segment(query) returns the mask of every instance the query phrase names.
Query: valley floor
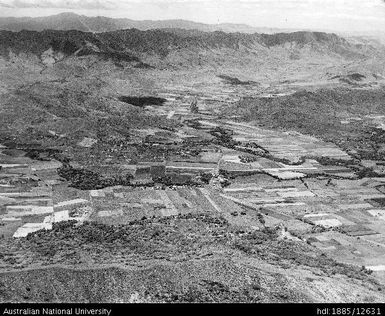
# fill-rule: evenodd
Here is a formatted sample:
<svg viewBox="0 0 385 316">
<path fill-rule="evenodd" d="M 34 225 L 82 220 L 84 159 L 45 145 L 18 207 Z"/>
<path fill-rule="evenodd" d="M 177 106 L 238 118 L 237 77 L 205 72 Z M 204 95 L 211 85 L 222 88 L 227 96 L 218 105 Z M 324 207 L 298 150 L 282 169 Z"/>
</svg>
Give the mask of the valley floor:
<svg viewBox="0 0 385 316">
<path fill-rule="evenodd" d="M 79 190 L 72 178 L 62 178 L 59 171 L 66 163 L 53 159 L 37 160 L 27 156 L 25 149 L 1 146 L 0 161 L 1 244 L 0 261 L 3 301 L 97 301 L 101 298 L 110 301 L 301 301 L 383 301 L 381 278 L 383 270 L 385 240 L 383 200 L 385 202 L 384 177 L 358 177 L 350 156 L 333 144 L 295 132 L 280 132 L 219 118 L 208 109 L 203 113 L 191 114 L 187 108 L 165 105 L 158 114 L 172 118 L 179 117 L 180 127 L 167 133 L 161 130 L 137 130 L 144 138 L 137 143 L 150 142 L 151 150 L 167 149 L 172 153 L 172 144 L 193 141 L 199 153 L 192 155 L 186 151 L 185 155 L 170 155 L 162 161 L 151 159 L 122 167 L 131 176 L 125 185 L 113 185 Z M 143 292 L 133 283 L 148 281 L 144 274 L 149 274 L 155 278 L 152 284 L 160 287 L 156 291 Z M 108 295 L 90 290 L 100 278 L 109 282 Z M 115 166 L 106 159 L 106 165 L 85 166 L 106 176 Z M 87 150 L 96 145 L 96 140 L 86 138 L 77 145 Z M 322 157 L 349 163 L 344 165 L 323 164 L 316 160 Z M 208 182 L 193 182 L 202 174 L 211 174 Z M 28 289 L 36 287 L 31 272 L 39 278 L 39 293 Z M 68 281 L 60 275 L 70 274 L 71 291 L 66 290 Z M 228 283 L 230 270 L 238 285 Z M 175 177 L 169 183 L 164 181 L 164 176 Z M 258 285 L 248 280 L 258 277 Z M 172 276 L 166 281 L 165 271 Z M 49 289 L 56 283 L 54 293 Z M 18 290 L 13 294 L 9 286 Z"/>
</svg>

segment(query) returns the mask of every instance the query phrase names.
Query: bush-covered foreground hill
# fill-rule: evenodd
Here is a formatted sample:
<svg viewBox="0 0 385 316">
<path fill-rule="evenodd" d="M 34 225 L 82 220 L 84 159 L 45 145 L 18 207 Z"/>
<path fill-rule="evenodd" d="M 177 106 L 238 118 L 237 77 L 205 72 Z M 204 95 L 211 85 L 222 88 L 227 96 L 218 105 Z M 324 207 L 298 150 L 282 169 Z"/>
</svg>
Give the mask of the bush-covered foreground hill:
<svg viewBox="0 0 385 316">
<path fill-rule="evenodd" d="M 326 301 L 347 302 L 382 301 L 384 288 L 375 282 L 366 271 L 335 262 L 305 243 L 280 239 L 279 230 L 244 231 L 230 224 L 223 218 L 207 214 L 191 214 L 154 219 L 145 219 L 132 222 L 128 225 L 111 226 L 97 223 L 88 223 L 78 226 L 71 222 L 55 224 L 52 231 L 39 231 L 19 240 L 10 240 L 1 246 L 1 264 L 6 267 L 0 275 L 0 301 L 93 302 L 119 302 L 136 300 L 150 302 L 303 302 Z"/>
</svg>

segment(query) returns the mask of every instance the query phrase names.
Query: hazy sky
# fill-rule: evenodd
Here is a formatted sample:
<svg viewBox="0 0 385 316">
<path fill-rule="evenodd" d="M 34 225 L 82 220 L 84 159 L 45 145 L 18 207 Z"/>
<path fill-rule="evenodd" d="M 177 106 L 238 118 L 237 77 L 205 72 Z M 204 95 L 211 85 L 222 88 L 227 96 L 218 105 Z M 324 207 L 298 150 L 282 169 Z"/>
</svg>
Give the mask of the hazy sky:
<svg viewBox="0 0 385 316">
<path fill-rule="evenodd" d="M 169 19 L 184 19 L 207 23 L 243 23 L 255 26 L 261 26 L 285 28 L 298 28 L 325 29 L 339 31 L 380 31 L 385 32 L 385 0 L 379 0 L 76 0 L 75 0 L 0 0 L 0 16 L 42 16 L 66 12 L 72 12 L 92 16 L 99 15 L 113 17 L 125 17 L 137 20 L 150 19 L 154 20 Z"/>
</svg>

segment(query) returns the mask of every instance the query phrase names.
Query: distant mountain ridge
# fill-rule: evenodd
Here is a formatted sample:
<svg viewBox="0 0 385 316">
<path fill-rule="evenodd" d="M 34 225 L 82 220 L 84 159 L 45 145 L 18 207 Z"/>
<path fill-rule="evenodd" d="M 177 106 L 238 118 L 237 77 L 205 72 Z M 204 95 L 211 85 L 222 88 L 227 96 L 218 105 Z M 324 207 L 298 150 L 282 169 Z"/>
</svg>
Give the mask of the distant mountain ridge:
<svg viewBox="0 0 385 316">
<path fill-rule="evenodd" d="M 100 16 L 96 17 L 90 17 L 73 13 L 61 13 L 61 14 L 43 17 L 0 17 L 0 30 L 16 31 L 27 30 L 35 31 L 52 30 L 77 30 L 87 32 L 104 32 L 135 28 L 140 30 L 163 29 L 171 29 L 176 28 L 190 30 L 198 30 L 208 32 L 219 31 L 230 32 L 253 33 L 268 33 L 268 34 L 293 30 L 263 27 L 254 27 L 244 24 L 233 24 L 229 23 L 215 24 L 207 24 L 183 20 L 159 20 L 155 21 L 149 20 L 138 21 L 125 18 L 112 18 Z"/>
<path fill-rule="evenodd" d="M 72 53 L 81 48 L 88 42 L 102 50 L 148 52 L 164 55 L 174 50 L 191 47 L 198 48 L 214 48 L 225 47 L 234 49 L 247 48 L 251 49 L 257 45 L 267 48 L 286 44 L 300 48 L 307 44 L 315 49 L 325 47 L 338 53 L 353 51 L 359 49 L 360 45 L 355 45 L 338 35 L 319 32 L 302 32 L 267 34 L 257 34 L 227 33 L 218 31 L 212 32 L 191 31 L 179 29 L 151 30 L 143 31 L 136 29 L 123 30 L 99 33 L 84 32 L 75 30 L 67 31 L 46 30 L 41 32 L 33 31 L 22 31 L 18 32 L 0 31 L 0 50 L 11 49 L 15 51 L 39 53 L 49 48 L 54 43 L 59 46 L 65 42 L 70 43 L 73 47 Z"/>
<path fill-rule="evenodd" d="M 122 67 L 121 62 L 132 62 L 137 63 L 136 67 L 144 68 L 153 67 L 162 69 L 170 67 L 175 68 L 183 68 L 206 67 L 213 68 L 225 66 L 236 69 L 258 69 L 262 63 L 274 65 L 280 67 L 286 64 L 297 64 L 302 67 L 302 61 L 309 60 L 318 63 L 328 63 L 331 59 L 337 62 L 346 61 L 362 60 L 369 57 L 384 55 L 384 49 L 379 50 L 373 46 L 353 43 L 335 34 L 319 32 L 302 32 L 267 34 L 226 33 L 221 31 L 209 32 L 179 29 L 161 29 L 142 31 L 135 28 L 115 31 L 97 33 L 74 30 L 67 31 L 47 30 L 41 32 L 24 30 L 19 32 L 5 31 L 0 31 L 0 54 L 5 60 L 9 60 L 16 56 L 36 56 L 35 60 L 44 63 L 55 63 L 69 56 L 79 57 L 86 56 L 93 56 L 107 60 L 111 60 Z"/>
</svg>

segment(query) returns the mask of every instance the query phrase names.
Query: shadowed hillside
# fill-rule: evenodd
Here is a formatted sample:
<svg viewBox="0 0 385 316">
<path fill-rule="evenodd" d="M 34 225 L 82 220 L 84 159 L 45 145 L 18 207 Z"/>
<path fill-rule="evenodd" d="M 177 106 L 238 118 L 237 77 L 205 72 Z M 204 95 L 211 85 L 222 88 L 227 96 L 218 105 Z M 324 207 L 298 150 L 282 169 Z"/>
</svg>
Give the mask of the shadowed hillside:
<svg viewBox="0 0 385 316">
<path fill-rule="evenodd" d="M 0 50 L 2 56 L 7 57 L 10 51 L 16 54 L 23 53 L 40 55 L 51 47 L 56 51 L 69 55 L 86 48 L 88 53 L 105 52 L 116 52 L 128 54 L 154 54 L 161 57 L 165 57 L 171 53 L 180 53 L 184 50 L 195 51 L 199 50 L 228 49 L 241 52 L 249 55 L 265 49 L 283 48 L 288 51 L 299 50 L 304 50 L 319 54 L 347 58 L 361 58 L 365 56 L 359 45 L 355 45 L 334 34 L 313 32 L 280 33 L 271 35 L 265 34 L 250 34 L 215 32 L 210 33 L 181 31 L 177 32 L 172 30 L 166 31 L 158 30 L 142 31 L 135 29 L 123 30 L 96 34 L 78 31 L 44 31 L 40 32 L 28 31 L 23 31 L 16 33 L 8 31 L 0 31 L 0 37 L 1 43 Z"/>
</svg>

